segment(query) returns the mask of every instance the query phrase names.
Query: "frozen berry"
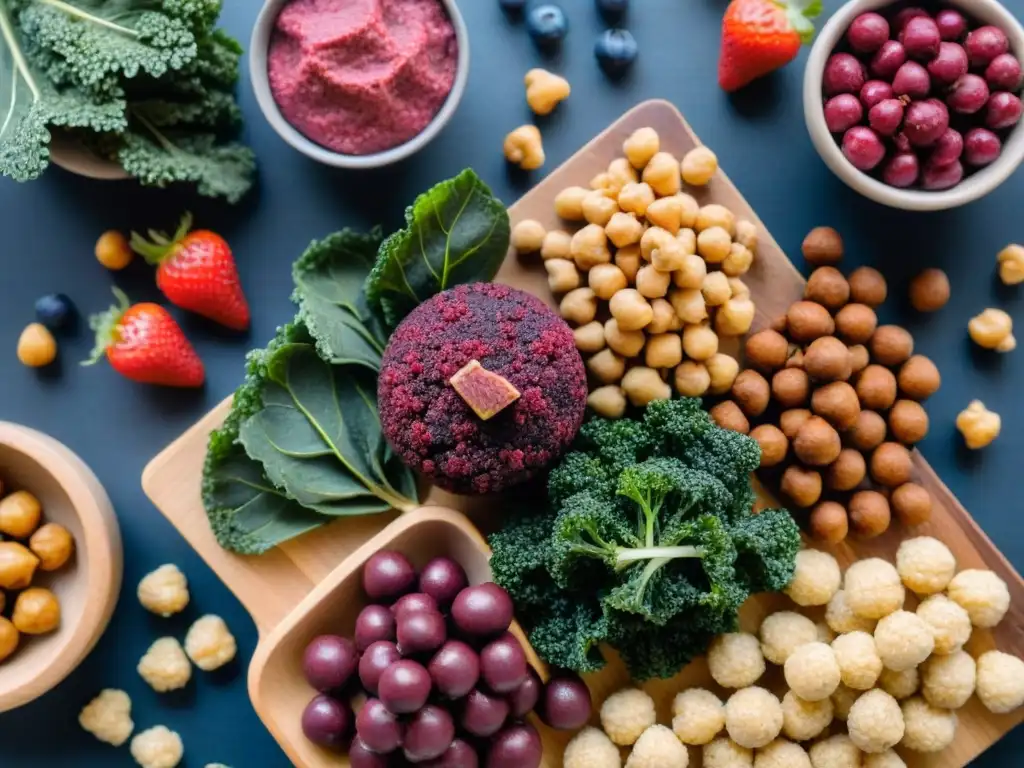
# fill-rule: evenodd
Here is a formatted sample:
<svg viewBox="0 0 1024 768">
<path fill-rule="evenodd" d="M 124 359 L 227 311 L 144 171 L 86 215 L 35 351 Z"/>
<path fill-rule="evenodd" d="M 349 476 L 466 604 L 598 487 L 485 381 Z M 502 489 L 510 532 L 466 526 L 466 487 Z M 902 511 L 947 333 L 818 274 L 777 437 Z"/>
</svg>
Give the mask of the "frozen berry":
<svg viewBox="0 0 1024 768">
<path fill-rule="evenodd" d="M 847 38 L 852 49 L 860 53 L 873 53 L 878 50 L 885 41 L 889 39 L 890 28 L 888 23 L 884 17 L 877 13 L 869 12 L 860 15 L 852 22 L 847 32 Z"/>
<path fill-rule="evenodd" d="M 872 57 L 870 64 L 870 70 L 874 76 L 886 80 L 891 80 L 902 65 L 906 62 L 907 54 L 902 44 L 896 40 L 887 40 Z"/>
<path fill-rule="evenodd" d="M 1022 103 L 1020 97 L 1007 92 L 999 92 L 992 95 L 988 102 L 985 120 L 986 126 L 993 130 L 1000 130 L 1012 127 L 1020 120 L 1022 113 Z"/>
<path fill-rule="evenodd" d="M 985 71 L 985 78 L 991 90 L 1008 91 L 1015 91 L 1020 88 L 1022 77 L 1022 68 L 1018 59 L 1010 53 L 1004 53 L 996 57 L 990 62 Z"/>
<path fill-rule="evenodd" d="M 963 47 L 953 42 L 942 42 L 936 57 L 927 64 L 927 69 L 933 79 L 942 84 L 948 85 L 953 83 L 959 78 L 966 74 L 968 70 L 968 57 Z"/>
<path fill-rule="evenodd" d="M 863 126 L 856 126 L 851 128 L 844 134 L 842 146 L 843 153 L 850 162 L 860 170 L 867 171 L 876 167 L 883 160 L 885 153 L 885 148 L 879 136 L 870 128 Z"/>
<path fill-rule="evenodd" d="M 957 185 L 963 178 L 963 168 L 960 162 L 956 162 L 942 166 L 926 165 L 923 174 L 923 187 L 928 190 L 938 191 L 948 189 Z"/>
<path fill-rule="evenodd" d="M 886 164 L 882 173 L 883 181 L 891 186 L 899 188 L 907 188 L 913 185 L 918 179 L 920 172 L 920 166 L 917 156 L 912 152 L 900 152 L 892 157 Z"/>
<path fill-rule="evenodd" d="M 623 17 L 627 11 L 629 6 L 629 0 L 596 0 L 596 7 L 598 11 L 606 20 L 613 21 L 617 21 Z"/>
<path fill-rule="evenodd" d="M 849 53 L 835 53 L 827 61 L 823 77 L 824 88 L 827 95 L 834 95 L 842 93 L 858 94 L 866 81 L 866 75 L 863 64 Z"/>
<path fill-rule="evenodd" d="M 939 29 L 935 21 L 929 17 L 920 16 L 910 19 L 899 34 L 899 40 L 909 56 L 923 60 L 929 60 L 938 54 L 941 38 Z"/>
<path fill-rule="evenodd" d="M 969 56 L 971 65 L 977 67 L 982 67 L 986 66 L 999 55 L 1005 53 L 1009 50 L 1009 42 L 1005 33 L 997 27 L 988 25 L 977 28 L 968 34 L 965 43 L 965 48 Z"/>
<path fill-rule="evenodd" d="M 558 45 L 565 37 L 568 31 L 568 18 L 560 6 L 553 4 L 542 4 L 532 7 L 529 11 L 526 18 L 526 27 L 528 33 L 536 45 L 543 48 L 548 48 Z"/>
<path fill-rule="evenodd" d="M 859 99 L 851 94 L 840 94 L 833 97 L 826 102 L 824 108 L 824 115 L 829 131 L 833 133 L 842 133 L 861 122 L 864 113 L 864 109 Z"/>
<path fill-rule="evenodd" d="M 964 142 L 962 134 L 952 128 L 948 128 L 937 141 L 932 152 L 929 162 L 935 165 L 947 165 L 960 159 L 964 148 Z"/>
<path fill-rule="evenodd" d="M 981 110 L 989 100 L 989 90 L 984 78 L 974 74 L 965 74 L 954 83 L 947 96 L 947 104 L 956 112 L 962 114 L 973 114 Z"/>
<path fill-rule="evenodd" d="M 893 91 L 890 83 L 880 80 L 869 80 L 864 85 L 860 93 L 860 99 L 866 109 L 869 109 L 878 103 L 893 96 Z"/>
<path fill-rule="evenodd" d="M 966 18 L 959 12 L 953 9 L 943 9 L 936 15 L 935 20 L 940 32 L 941 37 L 943 41 L 956 41 L 961 39 L 967 30 L 968 24 Z"/>
<path fill-rule="evenodd" d="M 897 13 L 893 21 L 893 31 L 898 35 L 913 18 L 928 18 L 930 17 L 927 11 L 919 7 L 908 7 Z"/>
<path fill-rule="evenodd" d="M 876 132 L 884 136 L 892 136 L 898 131 L 902 123 L 904 115 L 904 103 L 898 99 L 886 99 L 873 106 L 869 112 L 869 123 Z"/>
<path fill-rule="evenodd" d="M 37 321 L 51 330 L 58 330 L 66 326 L 74 318 L 75 308 L 69 297 L 60 293 L 42 295 L 35 303 L 35 312 Z"/>
<path fill-rule="evenodd" d="M 919 63 L 912 61 L 906 61 L 897 71 L 893 80 L 893 91 L 896 96 L 907 96 L 913 99 L 921 99 L 927 97 L 931 88 L 931 79 L 927 70 Z"/>
<path fill-rule="evenodd" d="M 949 112 L 945 105 L 936 99 L 912 102 L 905 111 L 904 127 L 903 131 L 912 145 L 919 147 L 926 147 L 936 142 L 949 126 Z"/>
<path fill-rule="evenodd" d="M 986 128 L 976 127 L 967 132 L 964 138 L 964 157 L 967 163 L 978 167 L 987 165 L 995 161 L 1001 153 L 1002 143 L 999 137 L 994 133 Z"/>
<path fill-rule="evenodd" d="M 596 41 L 594 50 L 595 56 L 602 70 L 609 76 L 621 76 L 631 67 L 638 54 L 638 46 L 633 36 L 628 30 L 620 29 L 609 29 L 602 33 Z"/>
</svg>

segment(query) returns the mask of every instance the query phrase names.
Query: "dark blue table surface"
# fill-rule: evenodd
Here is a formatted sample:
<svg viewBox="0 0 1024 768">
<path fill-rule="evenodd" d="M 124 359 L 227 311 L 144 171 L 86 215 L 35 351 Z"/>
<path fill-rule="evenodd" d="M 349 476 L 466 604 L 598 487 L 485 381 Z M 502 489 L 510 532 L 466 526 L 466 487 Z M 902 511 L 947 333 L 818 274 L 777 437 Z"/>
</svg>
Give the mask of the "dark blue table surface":
<svg viewBox="0 0 1024 768">
<path fill-rule="evenodd" d="M 289 764 L 254 713 L 246 693 L 245 668 L 257 641 L 254 625 L 239 604 L 141 492 L 140 474 L 147 461 L 238 385 L 245 351 L 264 342 L 290 316 L 290 264 L 309 241 L 345 226 L 398 225 L 404 206 L 429 185 L 472 165 L 506 202 L 513 202 L 526 188 L 508 173 L 500 151 L 504 134 L 531 117 L 522 97 L 522 73 L 542 63 L 522 28 L 505 19 L 494 0 L 461 0 L 474 51 L 468 89 L 454 120 L 436 141 L 416 157 L 396 167 L 372 173 L 343 172 L 320 166 L 289 149 L 263 121 L 246 81 L 239 88 L 250 140 L 260 158 L 261 185 L 235 209 L 172 192 L 142 191 L 132 183 L 97 183 L 52 168 L 42 180 L 24 186 L 0 180 L 0 215 L 4 224 L 0 258 L 0 417 L 47 431 L 79 453 L 94 468 L 117 508 L 124 539 L 124 587 L 114 620 L 91 656 L 59 688 L 24 708 L 0 715 L 0 766 L 133 766 L 129 751 L 101 744 L 77 726 L 78 709 L 104 686 L 128 690 L 137 730 L 163 723 L 181 734 L 191 768 L 216 761 L 238 768 Z M 560 59 L 547 64 L 572 82 L 573 94 L 542 126 L 550 170 L 627 109 L 646 98 L 664 97 L 677 105 L 787 252 L 799 261 L 799 244 L 810 227 L 828 223 L 844 233 L 849 267 L 872 263 L 890 279 L 890 296 L 882 319 L 906 324 L 914 332 L 918 350 L 934 358 L 943 373 L 943 389 L 929 402 L 932 430 L 921 448 L 933 467 L 1019 570 L 1024 564 L 1024 539 L 1019 535 L 1017 494 L 1024 450 L 1024 410 L 1018 406 L 1024 375 L 1024 354 L 978 355 L 965 336 L 966 319 L 987 306 L 1002 306 L 1024 322 L 1024 291 L 1003 288 L 995 277 L 995 253 L 1008 242 L 1024 240 L 1024 174 L 1018 173 L 988 198 L 952 212 L 915 214 L 885 209 L 858 196 L 833 177 L 816 154 L 805 132 L 801 99 L 802 59 L 739 96 L 729 98 L 716 87 L 719 24 L 726 0 L 635 0 L 628 24 L 640 46 L 640 57 L 630 79 L 615 85 L 604 80 L 592 59 L 592 42 L 602 28 L 590 0 L 562 0 L 572 27 Z M 109 228 L 170 228 L 188 204 L 200 224 L 218 229 L 232 244 L 253 312 L 252 332 L 242 339 L 175 311 L 208 367 L 208 384 L 199 392 L 174 392 L 131 384 L 105 367 L 80 368 L 93 344 L 86 330 L 63 342 L 59 367 L 41 374 L 21 367 L 13 354 L 19 332 L 31 320 L 34 297 L 54 290 L 68 293 L 85 313 L 106 307 L 114 281 L 136 299 L 158 300 L 150 270 L 140 263 L 113 277 L 91 255 L 97 234 Z M 183 692 L 157 695 L 135 673 L 137 661 L 154 638 L 171 632 L 181 638 L 190 621 L 206 611 L 221 614 L 239 639 L 239 663 L 212 675 L 199 672 Z M 177 563 L 189 577 L 193 603 L 183 615 L 167 621 L 146 613 L 136 601 L 135 586 L 142 575 L 165 562 Z M 955 415 L 974 397 L 1003 415 L 1003 434 L 989 450 L 967 454 L 954 429 Z M 919 268 L 945 268 L 954 287 L 950 304 L 934 317 L 917 317 L 905 307 L 905 283 Z M 246 43 L 260 3 L 235 0 L 222 13 L 226 29 Z M 1019 766 L 1024 732 L 1018 730 L 977 760 L 981 766 Z M 1024 0 L 1004 0 L 1017 16 L 1024 14 Z M 841 3 L 827 0 L 829 14 Z"/>
</svg>

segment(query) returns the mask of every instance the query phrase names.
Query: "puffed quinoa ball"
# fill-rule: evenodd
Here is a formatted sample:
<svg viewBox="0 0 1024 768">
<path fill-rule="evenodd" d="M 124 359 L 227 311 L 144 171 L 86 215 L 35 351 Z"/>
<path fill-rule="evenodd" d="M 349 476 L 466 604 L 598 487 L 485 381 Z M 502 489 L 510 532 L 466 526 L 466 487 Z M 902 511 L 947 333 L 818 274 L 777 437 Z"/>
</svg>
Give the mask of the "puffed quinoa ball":
<svg viewBox="0 0 1024 768">
<path fill-rule="evenodd" d="M 862 753 L 846 734 L 838 734 L 830 737 L 811 746 L 809 753 L 810 760 L 813 768 L 861 768 L 862 762 Z"/>
<path fill-rule="evenodd" d="M 904 723 L 899 703 L 889 694 L 876 688 L 861 695 L 853 705 L 846 720 L 850 738 L 859 749 L 868 753 L 884 752 L 899 743 L 904 734 Z"/>
<path fill-rule="evenodd" d="M 512 228 L 510 238 L 511 245 L 520 254 L 538 252 L 541 248 L 547 233 L 544 227 L 540 222 L 530 219 L 518 221 Z"/>
<path fill-rule="evenodd" d="M 737 691 L 730 696 L 725 706 L 725 725 L 730 738 L 738 744 L 745 747 L 755 749 L 765 746 L 779 736 L 783 722 L 783 715 L 780 702 L 771 692 L 757 685 Z"/>
<path fill-rule="evenodd" d="M 841 671 L 835 653 L 829 645 L 816 641 L 797 647 L 784 663 L 785 680 L 795 694 L 808 701 L 819 701 L 829 697 L 835 690 L 841 680 Z"/>
<path fill-rule="evenodd" d="M 636 742 L 625 764 L 625 768 L 687 768 L 689 761 L 688 751 L 671 730 L 665 726 L 656 724 L 648 728 Z"/>
<path fill-rule="evenodd" d="M 898 672 L 884 667 L 878 682 L 880 688 L 884 690 L 898 700 L 902 700 L 914 695 L 918 691 L 920 683 L 920 674 L 918 669 L 916 667 Z"/>
<path fill-rule="evenodd" d="M 702 751 L 702 768 L 752 768 L 754 756 L 752 750 L 741 746 L 725 737 L 716 739 L 704 747 Z"/>
<path fill-rule="evenodd" d="M 847 604 L 854 614 L 862 618 L 879 619 L 903 607 L 905 591 L 897 571 L 893 565 L 879 558 L 869 558 L 852 563 L 845 573 L 844 586 Z"/>
<path fill-rule="evenodd" d="M 175 768 L 180 762 L 183 756 L 183 746 L 180 735 L 159 724 L 137 734 L 131 741 L 130 750 L 132 756 L 142 768 Z"/>
<path fill-rule="evenodd" d="M 991 570 L 967 569 L 955 575 L 949 584 L 947 595 L 966 610 L 974 626 L 982 628 L 991 628 L 996 626 L 1004 617 L 1009 607 L 1010 598 L 1006 583 Z"/>
<path fill-rule="evenodd" d="M 656 131 L 650 127 L 642 127 L 634 131 L 623 143 L 623 153 L 635 169 L 642 169 L 660 149 L 660 140 Z"/>
<path fill-rule="evenodd" d="M 824 621 L 820 621 L 815 624 L 817 631 L 818 640 L 827 644 L 831 644 L 836 639 L 836 635 Z"/>
<path fill-rule="evenodd" d="M 898 610 L 880 620 L 874 632 L 874 638 L 878 653 L 886 667 L 898 671 L 905 670 L 920 665 L 934 650 L 934 636 L 930 626 L 915 614 L 904 610 Z"/>
<path fill-rule="evenodd" d="M 180 612 L 188 605 L 190 599 L 186 578 L 175 564 L 165 564 L 145 576 L 139 583 L 137 591 L 138 598 L 143 607 L 156 614 L 167 617 Z"/>
<path fill-rule="evenodd" d="M 905 731 L 901 743 L 903 747 L 917 752 L 928 753 L 940 752 L 945 749 L 954 741 L 958 722 L 957 716 L 954 712 L 933 707 L 920 697 L 916 696 L 902 702 L 901 706 L 905 727 Z"/>
<path fill-rule="evenodd" d="M 834 717 L 839 720 L 845 721 L 853 705 L 863 692 L 852 689 L 847 686 L 840 684 L 830 698 L 833 706 Z"/>
<path fill-rule="evenodd" d="M 685 154 L 680 165 L 682 178 L 689 186 L 704 186 L 710 182 L 718 168 L 717 158 L 714 152 L 705 146 L 698 146 Z"/>
<path fill-rule="evenodd" d="M 762 623 L 759 632 L 762 652 L 767 660 L 774 664 L 782 665 L 797 648 L 805 644 L 817 641 L 817 630 L 814 623 L 808 618 L 792 611 L 780 611 L 767 616 Z"/>
<path fill-rule="evenodd" d="M 703 745 L 713 740 L 725 725 L 725 711 L 721 701 L 714 693 L 702 688 L 687 689 L 675 696 L 672 706 L 672 730 L 681 742 L 692 745 Z"/>
<path fill-rule="evenodd" d="M 831 645 L 839 665 L 843 684 L 857 690 L 867 690 L 874 687 L 883 667 L 882 661 L 878 654 L 872 635 L 862 631 L 856 631 L 841 635 L 834 640 Z"/>
<path fill-rule="evenodd" d="M 933 653 L 941 655 L 950 654 L 960 650 L 967 642 L 971 636 L 972 626 L 969 615 L 965 609 L 945 595 L 931 595 L 919 604 L 916 614 L 931 627 L 935 641 L 935 647 Z"/>
<path fill-rule="evenodd" d="M 754 762 L 754 768 L 811 768 L 810 760 L 805 750 L 800 746 L 784 739 L 777 739 L 766 746 L 756 751 Z"/>
<path fill-rule="evenodd" d="M 622 763 L 618 747 L 612 742 L 604 732 L 597 728 L 591 727 L 586 727 L 574 736 L 565 749 L 563 756 L 563 768 L 621 768 Z"/>
<path fill-rule="evenodd" d="M 880 753 L 864 755 L 863 768 L 906 768 L 906 765 L 902 758 L 895 752 L 890 749 Z"/>
<path fill-rule="evenodd" d="M 982 654 L 977 661 L 976 692 L 983 705 L 991 712 L 999 714 L 1011 712 L 1024 704 L 1024 661 L 1007 653 L 993 650 Z"/>
<path fill-rule="evenodd" d="M 137 665 L 137 670 L 141 677 L 157 692 L 164 692 L 181 688 L 189 682 L 191 675 L 191 665 L 179 641 L 173 637 L 163 637 L 154 641 Z"/>
<path fill-rule="evenodd" d="M 221 617 L 214 615 L 205 615 L 196 620 L 187 632 L 184 645 L 186 653 L 195 665 L 203 671 L 211 671 L 219 668 L 234 659 L 237 649 L 236 640 Z"/>
<path fill-rule="evenodd" d="M 648 694 L 638 688 L 625 688 L 609 696 L 602 705 L 600 711 L 600 721 L 605 732 L 614 743 L 623 746 L 633 745 L 645 730 L 656 723 L 657 719 L 654 701 Z"/>
<path fill-rule="evenodd" d="M 757 682 L 765 672 L 765 660 L 761 645 L 753 634 L 742 632 L 721 634 L 712 641 L 707 652 L 707 661 L 710 673 L 715 682 L 725 688 L 745 688 Z"/>
<path fill-rule="evenodd" d="M 783 698 L 781 705 L 783 713 L 783 733 L 789 738 L 795 741 L 807 741 L 820 735 L 832 722 L 834 715 L 834 706 L 830 697 L 817 702 L 810 702 L 802 699 L 789 690 Z"/>
<path fill-rule="evenodd" d="M 114 746 L 121 746 L 129 737 L 134 727 L 131 717 L 131 700 L 126 692 L 116 689 L 104 689 L 80 711 L 78 719 L 80 726 L 99 740 Z"/>
<path fill-rule="evenodd" d="M 833 596 L 826 607 L 825 620 L 829 627 L 838 634 L 848 633 L 858 631 L 873 633 L 876 624 L 875 620 L 860 617 L 853 613 L 847 602 L 845 590 L 840 589 Z"/>
<path fill-rule="evenodd" d="M 805 548 L 797 553 L 794 577 L 784 592 L 798 605 L 806 607 L 811 606 L 826 605 L 839 590 L 842 578 L 838 562 L 830 553 Z"/>
<path fill-rule="evenodd" d="M 926 701 L 933 706 L 945 709 L 958 709 L 964 706 L 975 690 L 976 678 L 976 664 L 974 659 L 964 651 L 958 651 L 949 655 L 931 657 L 921 666 L 922 693 Z"/>
<path fill-rule="evenodd" d="M 948 586 L 956 571 L 956 560 L 947 546 L 933 537 L 922 536 L 905 540 L 900 544 L 896 556 L 896 567 L 903 584 L 918 595 L 931 595 L 942 591 Z"/>
</svg>

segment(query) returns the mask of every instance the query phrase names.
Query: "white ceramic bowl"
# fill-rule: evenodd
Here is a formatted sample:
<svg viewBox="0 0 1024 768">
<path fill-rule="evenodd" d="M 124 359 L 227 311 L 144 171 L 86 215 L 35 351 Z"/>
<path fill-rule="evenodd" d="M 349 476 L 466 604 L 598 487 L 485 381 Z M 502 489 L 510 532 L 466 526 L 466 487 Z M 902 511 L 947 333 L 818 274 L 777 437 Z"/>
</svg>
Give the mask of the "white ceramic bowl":
<svg viewBox="0 0 1024 768">
<path fill-rule="evenodd" d="M 452 88 L 440 110 L 423 130 L 409 141 L 382 152 L 364 155 L 349 155 L 330 150 L 309 139 L 286 120 L 281 113 L 270 89 L 267 65 L 268 48 L 277 17 L 282 9 L 291 0 L 265 0 L 252 32 L 249 51 L 250 77 L 257 101 L 266 119 L 283 140 L 307 156 L 329 166 L 354 169 L 365 169 L 386 166 L 409 157 L 431 142 L 450 120 L 462 98 L 468 77 L 470 60 L 469 35 L 463 18 L 454 0 L 437 0 L 445 9 L 454 28 L 458 49 L 457 69 Z"/>
<path fill-rule="evenodd" d="M 822 85 L 825 64 L 855 17 L 866 11 L 881 9 L 894 4 L 892 0 L 850 0 L 833 15 L 818 34 L 809 56 L 805 72 L 803 94 L 805 119 L 812 141 L 822 158 L 832 171 L 850 187 L 874 201 L 899 209 L 921 211 L 942 210 L 961 206 L 984 196 L 1004 182 L 1024 160 L 1024 122 L 1017 125 L 1004 143 L 1002 154 L 995 162 L 970 176 L 952 189 L 941 191 L 899 189 L 885 184 L 854 167 L 843 155 L 840 147 L 827 127 L 823 114 Z M 1024 29 L 1011 12 L 995 0 L 946 0 L 949 4 L 982 23 L 1000 27 L 1008 36 L 1012 52 L 1019 58 L 1024 57 Z"/>
</svg>

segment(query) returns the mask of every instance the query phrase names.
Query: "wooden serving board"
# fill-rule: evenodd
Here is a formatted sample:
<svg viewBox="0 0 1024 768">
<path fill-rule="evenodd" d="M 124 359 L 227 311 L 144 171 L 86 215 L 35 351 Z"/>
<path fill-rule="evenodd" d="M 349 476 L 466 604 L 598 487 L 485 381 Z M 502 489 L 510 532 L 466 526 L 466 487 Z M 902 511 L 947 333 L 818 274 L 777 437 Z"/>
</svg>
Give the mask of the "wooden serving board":
<svg viewBox="0 0 1024 768">
<path fill-rule="evenodd" d="M 238 556 L 221 549 L 210 530 L 200 498 L 201 471 L 209 432 L 220 425 L 230 405 L 225 400 L 154 459 L 143 473 L 143 486 L 148 496 L 238 597 L 252 615 L 262 638 L 278 625 L 286 614 L 352 552 L 395 518 L 387 515 L 345 519 L 289 542 L 262 556 Z M 1009 614 L 994 632 L 976 630 L 968 648 L 974 655 L 994 647 L 1024 658 L 1024 582 L 917 452 L 914 458 L 916 480 L 930 491 L 936 503 L 932 520 L 912 533 L 934 535 L 952 548 L 960 568 L 991 568 L 1008 584 L 1012 600 Z M 565 226 L 552 212 L 554 194 L 568 185 L 584 185 L 621 153 L 622 142 L 636 127 L 651 126 L 661 135 L 662 148 L 680 157 L 700 142 L 675 108 L 665 101 L 648 101 L 634 108 L 547 177 L 509 209 L 513 221 L 534 218 L 550 228 Z M 754 331 L 766 326 L 802 294 L 804 280 L 724 173 L 720 171 L 706 189 L 691 191 L 701 204 L 717 202 L 759 226 L 759 241 L 754 268 L 745 278 L 758 308 Z M 965 765 L 1024 719 L 1024 710 L 1001 716 L 991 715 L 974 699 L 961 711 L 957 739 L 948 750 L 933 756 L 906 754 L 907 764 L 916 768 L 948 768 Z M 510 253 L 496 279 L 528 291 L 553 304 L 539 260 L 527 260 Z M 671 698 L 684 687 L 698 685 L 715 688 L 702 661 L 697 661 L 673 680 L 650 683 L 647 688 L 658 702 L 660 721 L 668 723 Z M 876 555 L 893 561 L 899 542 L 909 533 L 895 523 L 885 535 L 868 542 L 850 541 L 832 550 L 844 565 L 855 559 Z M 587 678 L 597 701 L 629 682 L 622 665 L 613 662 L 606 670 Z M 764 614 L 785 603 L 781 597 L 750 600 L 742 615 L 744 628 L 754 630 Z M 429 501 L 472 513 L 470 499 L 432 491 Z M 553 766 L 561 761 L 548 750 L 545 762 Z M 555 749 L 559 740 L 546 733 L 544 742 Z M 765 504 L 774 504 L 767 494 L 762 494 Z M 691 756 L 698 766 L 698 749 Z"/>
</svg>

